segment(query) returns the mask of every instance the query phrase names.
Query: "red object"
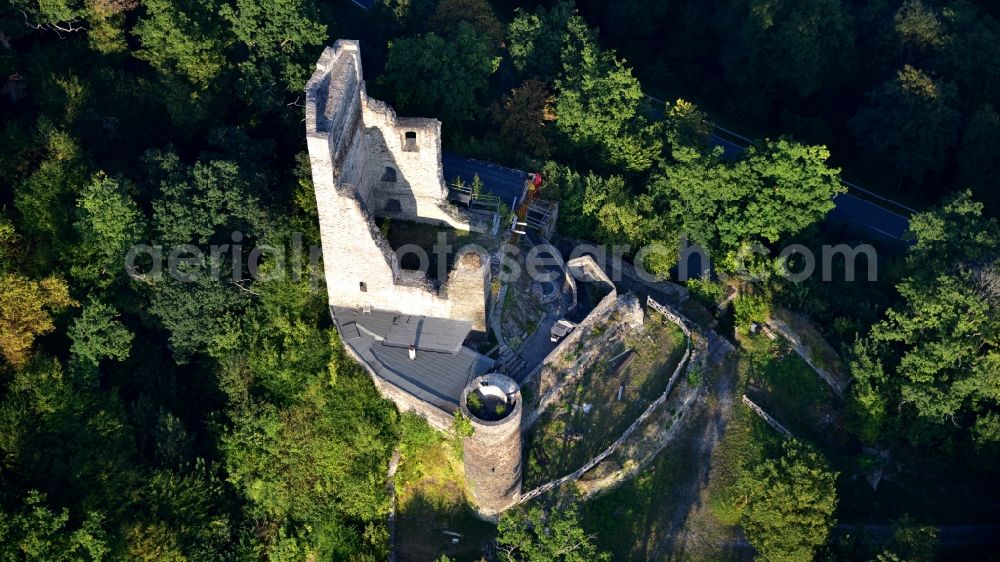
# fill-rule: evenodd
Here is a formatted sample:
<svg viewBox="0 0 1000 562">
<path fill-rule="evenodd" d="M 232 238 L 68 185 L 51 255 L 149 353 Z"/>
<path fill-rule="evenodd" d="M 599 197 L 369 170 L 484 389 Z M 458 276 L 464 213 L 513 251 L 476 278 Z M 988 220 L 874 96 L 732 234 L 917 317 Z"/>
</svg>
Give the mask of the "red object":
<svg viewBox="0 0 1000 562">
<path fill-rule="evenodd" d="M 535 187 L 540 187 L 542 184 L 542 175 L 539 173 L 534 173 L 533 183 Z"/>
</svg>

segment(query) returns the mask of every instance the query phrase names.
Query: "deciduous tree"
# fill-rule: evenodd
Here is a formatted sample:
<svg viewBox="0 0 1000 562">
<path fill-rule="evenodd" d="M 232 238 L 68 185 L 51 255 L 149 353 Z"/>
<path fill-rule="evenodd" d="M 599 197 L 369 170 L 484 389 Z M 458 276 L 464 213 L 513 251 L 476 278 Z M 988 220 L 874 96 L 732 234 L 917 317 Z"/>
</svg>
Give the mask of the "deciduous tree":
<svg viewBox="0 0 1000 562">
<path fill-rule="evenodd" d="M 176 154 L 167 152 L 148 154 L 149 177 L 162 196 L 153 203 L 153 230 L 156 241 L 172 251 L 185 244 L 200 244 L 201 259 L 189 252 L 179 253 L 176 257 L 191 258 L 191 263 L 176 261 L 174 271 L 166 271 L 157 279 L 150 278 L 147 286 L 152 302 L 151 311 L 159 317 L 171 335 L 170 341 L 179 361 L 184 361 L 197 351 L 207 351 L 218 339 L 238 330 L 238 320 L 252 295 L 244 278 L 244 244 L 250 244 L 265 231 L 266 213 L 250 193 L 247 179 L 235 162 L 220 160 L 199 160 L 192 167 L 180 161 Z M 213 243 L 220 245 L 215 256 L 204 245 Z M 238 247 L 240 253 L 234 261 L 233 256 Z M 162 265 L 169 266 L 169 259 Z"/>
<path fill-rule="evenodd" d="M 1000 211 L 1000 152 L 996 148 L 997 139 L 1000 139 L 1000 115 L 992 105 L 986 104 L 977 109 L 969 118 L 964 130 L 958 154 L 958 162 L 961 185 L 972 190 L 976 197 L 985 204 L 987 208 L 995 213 Z"/>
<path fill-rule="evenodd" d="M 639 83 L 628 66 L 612 52 L 601 49 L 592 33 L 581 18 L 573 16 L 567 24 L 567 37 L 561 50 L 562 72 L 555 82 L 556 94 L 556 128 L 565 138 L 564 150 L 583 161 L 583 153 L 590 157 L 596 150 L 605 162 L 636 172 L 647 171 L 660 152 L 661 145 L 653 128 L 647 125 L 638 110 L 643 94 Z"/>
<path fill-rule="evenodd" d="M 723 253 L 737 250 L 742 244 L 756 242 L 774 243 L 785 236 L 798 233 L 823 218 L 833 207 L 833 196 L 844 191 L 839 181 L 839 170 L 828 166 L 829 151 L 825 147 L 804 145 L 784 139 L 749 148 L 741 160 L 731 165 L 721 161 L 719 152 L 709 153 L 687 152 L 675 163 L 667 166 L 663 178 L 652 182 L 653 196 L 669 203 L 676 221 L 692 240 Z"/>
<path fill-rule="evenodd" d="M 443 37 L 449 37 L 458 30 L 461 23 L 466 23 L 474 29 L 481 38 L 489 42 L 492 48 L 492 53 L 496 53 L 503 41 L 503 27 L 487 0 L 440 0 L 434 13 L 428 22 L 430 30 Z"/>
<path fill-rule="evenodd" d="M 1000 22 L 981 7 L 967 1 L 960 0 L 946 3 L 941 10 L 941 19 L 945 33 L 942 45 L 932 61 L 934 68 L 944 76 L 954 80 L 960 89 L 963 101 L 971 103 L 970 108 L 987 104 L 996 104 L 1000 96 Z"/>
<path fill-rule="evenodd" d="M 508 49 L 514 66 L 523 76 L 536 77 L 546 81 L 552 81 L 562 69 L 560 58 L 564 43 L 568 38 L 568 26 L 571 18 L 579 19 L 575 14 L 574 2 L 560 1 L 550 8 L 540 7 L 533 13 L 528 13 L 519 8 L 515 12 L 515 17 L 509 25 L 507 32 Z"/>
<path fill-rule="evenodd" d="M 113 359 L 121 361 L 127 358 L 130 352 L 133 334 L 118 318 L 119 314 L 112 306 L 92 299 L 84 305 L 82 315 L 75 319 L 69 331 L 69 336 L 72 341 L 71 350 L 75 359 L 96 368 L 102 359 Z"/>
<path fill-rule="evenodd" d="M 505 512 L 500 519 L 497 539 L 499 553 L 505 562 L 527 561 L 576 562 L 606 561 L 611 559 L 609 553 L 599 551 L 593 543 L 593 536 L 587 534 L 580 526 L 578 511 L 576 505 L 560 505 L 547 510 L 537 506 L 526 509 L 515 509 Z"/>
<path fill-rule="evenodd" d="M 246 57 L 239 57 L 238 67 L 241 73 L 241 83 L 244 92 L 252 102 L 262 109 L 267 109 L 282 106 L 289 93 L 300 93 L 311 70 L 307 61 L 316 55 L 311 48 L 321 46 L 328 36 L 326 26 L 319 22 L 318 12 L 312 0 L 237 0 L 235 5 L 224 4 L 219 13 L 230 25 L 233 33 L 246 50 Z"/>
<path fill-rule="evenodd" d="M 101 560 L 109 553 L 108 537 L 101 527 L 101 515 L 90 512 L 79 526 L 70 523 L 69 509 L 54 511 L 48 504 L 46 496 L 36 490 L 31 490 L 25 500 L 25 504 L 20 512 L 0 511 L 0 552 L 4 559 L 17 560 L 63 562 L 74 562 L 78 560 Z"/>
<path fill-rule="evenodd" d="M 70 135 L 53 127 L 47 123 L 42 123 L 42 136 L 44 144 L 44 158 L 37 168 L 15 186 L 14 205 L 20 215 L 19 230 L 31 238 L 33 252 L 29 257 L 40 264 L 42 269 L 51 271 L 57 261 L 69 251 L 72 234 L 73 201 L 82 185 L 86 182 L 86 168 L 77 143 Z"/>
<path fill-rule="evenodd" d="M 901 177 L 920 182 L 928 173 L 941 171 L 946 164 L 949 150 L 957 140 L 959 123 L 958 92 L 954 84 L 935 79 L 907 64 L 895 77 L 872 90 L 868 95 L 868 103 L 850 122 L 859 144 L 872 153 L 875 158 L 894 169 Z"/>
<path fill-rule="evenodd" d="M 190 127 L 209 119 L 215 97 L 220 88 L 219 81 L 229 65 L 222 52 L 227 37 L 211 2 L 160 0 L 144 0 L 145 14 L 132 29 L 142 47 L 133 53 L 136 57 L 149 63 L 157 72 L 161 82 L 164 102 L 175 123 L 183 127 Z"/>
<path fill-rule="evenodd" d="M 436 115 L 447 123 L 458 123 L 472 119 L 480 110 L 479 98 L 485 92 L 488 79 L 498 68 L 500 59 L 491 55 L 489 43 L 480 40 L 475 28 L 462 21 L 451 38 L 447 40 L 433 32 L 417 37 L 396 39 L 390 43 L 385 73 L 381 78 L 381 83 L 392 91 L 392 96 L 398 109 L 419 114 Z"/>
<path fill-rule="evenodd" d="M 739 522 L 748 539 L 762 559 L 772 561 L 801 561 L 812 560 L 817 549 L 825 543 L 835 523 L 834 514 L 837 502 L 835 486 L 836 473 L 830 470 L 826 461 L 817 453 L 796 442 L 787 441 L 781 458 L 767 460 L 740 476 L 738 486 L 747 501 Z"/>
<path fill-rule="evenodd" d="M 773 94 L 772 87 L 790 88 L 802 97 L 836 86 L 835 79 L 840 77 L 852 55 L 854 36 L 849 13 L 842 0 L 821 0 L 809 2 L 799 2 L 792 0 L 744 0 L 733 3 L 733 12 L 729 16 L 733 30 L 724 60 L 731 76 L 736 77 L 738 83 L 768 97 Z"/>
<path fill-rule="evenodd" d="M 132 187 L 126 180 L 99 174 L 85 186 L 78 201 L 74 228 L 80 240 L 73 254 L 72 274 L 77 280 L 99 287 L 107 287 L 116 279 L 121 279 L 124 275 L 126 256 L 133 245 L 145 240 L 145 218 L 131 195 Z"/>
<path fill-rule="evenodd" d="M 498 102 L 492 109 L 494 121 L 499 125 L 499 134 L 502 141 L 513 149 L 541 159 L 549 158 L 551 150 L 547 134 L 549 124 L 555 119 L 551 95 L 543 81 L 536 79 L 530 79 L 525 81 Z"/>
<path fill-rule="evenodd" d="M 36 338 L 54 330 L 53 315 L 77 304 L 70 296 L 66 282 L 58 277 L 50 277 L 40 280 L 32 280 L 15 273 L 0 274 L 0 352 L 8 363 L 17 366 L 24 364 L 30 356 L 31 348 Z"/>
<path fill-rule="evenodd" d="M 996 411 L 1000 404 L 995 389 L 995 375 L 1000 365 L 1000 284 L 997 280 L 996 248 L 1000 246 L 1000 228 L 995 221 L 982 218 L 982 208 L 967 192 L 948 202 L 943 208 L 914 216 L 910 227 L 915 240 L 907 255 L 907 276 L 896 286 L 904 301 L 887 311 L 885 320 L 871 328 L 870 341 L 860 348 L 851 367 L 857 381 L 852 400 L 864 423 L 865 435 L 869 440 L 886 433 L 885 424 L 892 422 L 902 435 L 914 443 L 928 443 L 954 432 L 985 444 L 1000 438 L 1000 432 L 995 431 Z"/>
</svg>

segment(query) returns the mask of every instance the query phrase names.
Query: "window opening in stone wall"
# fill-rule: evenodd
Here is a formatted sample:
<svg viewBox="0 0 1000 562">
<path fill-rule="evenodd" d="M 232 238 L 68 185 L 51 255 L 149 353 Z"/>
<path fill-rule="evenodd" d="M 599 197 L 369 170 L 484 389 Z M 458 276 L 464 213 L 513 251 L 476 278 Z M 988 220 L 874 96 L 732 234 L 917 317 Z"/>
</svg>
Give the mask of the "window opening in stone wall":
<svg viewBox="0 0 1000 562">
<path fill-rule="evenodd" d="M 401 212 L 401 202 L 397 199 L 389 199 L 386 203 L 384 209 L 387 212 L 392 212 L 396 213 Z"/>
<path fill-rule="evenodd" d="M 396 182 L 397 178 L 396 171 L 393 167 L 387 166 L 386 165 L 384 173 L 382 177 L 382 181 L 387 182 Z"/>
<path fill-rule="evenodd" d="M 416 132 L 412 131 L 407 131 L 405 135 L 403 147 L 403 151 L 408 152 L 414 152 L 418 151 L 417 140 L 417 136 Z"/>
<path fill-rule="evenodd" d="M 359 285 L 360 291 L 363 292 L 367 292 L 367 286 L 365 282 L 360 282 Z"/>
</svg>

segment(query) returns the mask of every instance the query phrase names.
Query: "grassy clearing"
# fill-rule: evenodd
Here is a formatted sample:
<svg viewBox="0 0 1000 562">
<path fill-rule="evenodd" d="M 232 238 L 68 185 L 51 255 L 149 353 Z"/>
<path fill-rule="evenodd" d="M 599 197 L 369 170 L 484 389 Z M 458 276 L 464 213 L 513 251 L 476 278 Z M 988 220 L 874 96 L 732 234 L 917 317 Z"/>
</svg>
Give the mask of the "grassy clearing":
<svg viewBox="0 0 1000 562">
<path fill-rule="evenodd" d="M 525 475 L 525 487 L 530 488 L 573 471 L 613 442 L 649 404 L 661 393 L 684 351 L 684 335 L 678 328 L 658 315 L 651 314 L 642 330 L 627 337 L 625 341 L 612 346 L 601 360 L 587 367 L 574 388 L 568 389 L 562 401 L 551 406 L 527 436 L 528 465 Z M 614 365 L 608 361 L 627 350 L 635 350 L 628 366 L 620 367 L 629 355 L 618 358 Z M 620 386 L 624 386 L 621 400 L 616 400 Z"/>
<path fill-rule="evenodd" d="M 479 560 L 484 546 L 493 540 L 496 530 L 494 526 L 479 519 L 473 513 L 468 503 L 463 467 L 458 448 L 453 440 L 429 427 L 424 420 L 412 413 L 405 413 L 402 420 L 401 461 L 396 475 L 398 552 L 402 561 L 432 561 L 444 553 L 456 560 Z M 462 535 L 458 544 L 452 544 L 452 538 L 445 531 Z"/>
<path fill-rule="evenodd" d="M 799 438 L 815 443 L 828 452 L 848 446 L 844 440 L 848 434 L 841 425 L 840 401 L 827 384 L 782 340 L 775 341 L 761 335 L 741 335 L 741 343 L 747 351 L 745 368 L 746 374 L 746 393 L 757 403 Z"/>
<path fill-rule="evenodd" d="M 634 478 L 587 502 L 584 513 L 584 524 L 588 531 L 596 533 L 601 547 L 612 552 L 615 560 L 723 560 L 738 559 L 745 553 L 733 547 L 737 538 L 735 529 L 729 521 L 720 521 L 708 506 L 711 489 L 725 490 L 743 455 L 748 453 L 752 438 L 739 429 L 733 434 L 726 428 L 726 439 L 713 450 L 711 440 L 717 435 L 719 418 L 722 414 L 719 401 L 713 396 L 682 420 L 677 433 L 648 468 Z M 736 368 L 735 359 L 718 368 L 710 367 L 704 375 L 709 385 L 717 387 L 721 371 L 732 373 Z M 746 418 L 742 422 L 753 425 L 754 419 Z"/>
<path fill-rule="evenodd" d="M 612 490 L 585 503 L 582 513 L 584 527 L 589 532 L 596 533 L 599 547 L 613 554 L 613 559 L 618 561 L 658 559 L 656 553 L 663 550 L 665 539 L 676 530 L 672 526 L 673 511 L 667 507 L 675 505 L 684 498 L 679 493 L 697 473 L 695 455 L 697 448 L 696 440 L 682 437 L 665 448 L 650 467 L 634 478 L 625 482 Z"/>
<path fill-rule="evenodd" d="M 741 514 L 742 500 L 733 488 L 743 467 L 756 465 L 779 451 L 783 437 L 765 423 L 741 403 L 735 403 L 725 434 L 712 459 L 712 474 L 707 491 L 708 505 L 713 515 L 722 525 L 736 525 Z"/>
</svg>

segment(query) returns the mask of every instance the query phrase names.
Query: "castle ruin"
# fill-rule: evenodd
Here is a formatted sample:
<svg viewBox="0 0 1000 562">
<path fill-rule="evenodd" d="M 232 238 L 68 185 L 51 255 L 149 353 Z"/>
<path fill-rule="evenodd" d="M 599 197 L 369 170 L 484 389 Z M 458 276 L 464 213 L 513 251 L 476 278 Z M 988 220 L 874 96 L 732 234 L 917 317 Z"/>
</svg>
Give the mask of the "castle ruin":
<svg viewBox="0 0 1000 562">
<path fill-rule="evenodd" d="M 358 41 L 340 40 L 324 51 L 306 88 L 306 134 L 318 209 L 328 295 L 331 306 L 379 308 L 417 316 L 427 316 L 468 321 L 474 330 L 485 331 L 485 322 L 489 267 L 483 256 L 462 256 L 442 286 L 435 286 L 423 272 L 405 271 L 373 219 L 381 217 L 419 222 L 465 230 L 475 228 L 470 213 L 450 204 L 441 166 L 440 120 L 423 118 L 399 118 L 388 104 L 368 97 L 363 77 Z"/>
<path fill-rule="evenodd" d="M 440 120 L 397 117 L 391 106 L 367 96 L 357 41 L 340 40 L 324 51 L 306 88 L 306 133 L 318 211 L 330 310 L 347 351 L 366 368 L 381 393 L 395 402 L 401 411 L 415 411 L 440 430 L 450 429 L 456 410 L 470 414 L 463 403 L 470 389 L 485 381 L 497 382 L 504 391 L 503 421 L 487 421 L 469 415 L 476 432 L 466 442 L 465 470 L 480 514 L 491 518 L 517 501 L 521 492 L 521 403 L 516 382 L 493 371 L 495 361 L 464 345 L 471 331 L 485 332 L 490 283 L 490 256 L 468 251 L 455 257 L 453 268 L 442 283 L 431 282 L 425 272 L 402 269 L 398 257 L 373 219 L 384 218 L 425 223 L 447 229 L 478 230 L 474 214 L 450 204 L 441 164 Z"/>
<path fill-rule="evenodd" d="M 499 373 L 490 373 L 473 381 L 463 391 L 460 402 L 462 414 L 472 423 L 473 433 L 463 444 L 466 474 L 473 496 L 480 512 L 491 517 L 497 515 L 520 500 L 522 481 L 522 450 L 521 427 L 523 407 L 519 385 L 512 379 Z M 468 397 L 473 394 L 477 395 L 479 407 L 474 412 Z"/>
</svg>

